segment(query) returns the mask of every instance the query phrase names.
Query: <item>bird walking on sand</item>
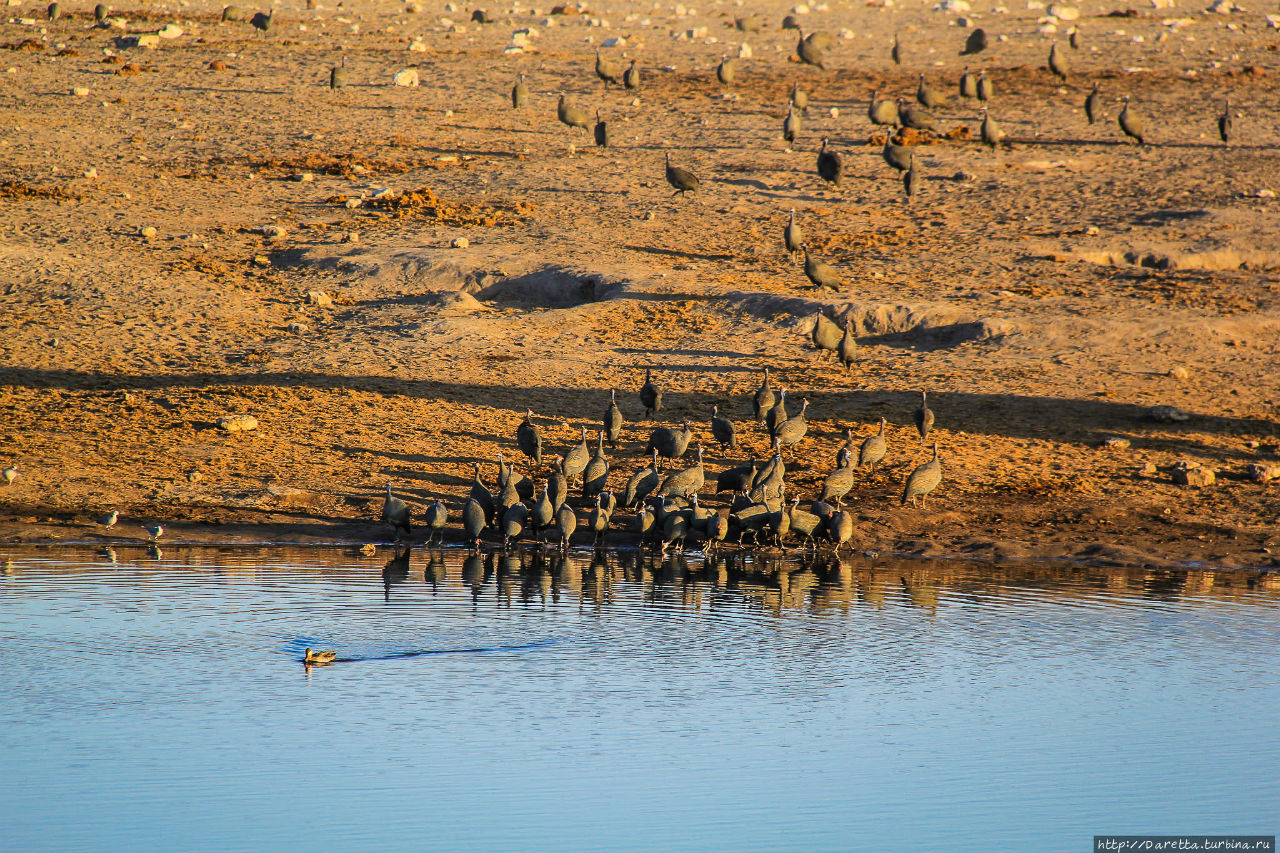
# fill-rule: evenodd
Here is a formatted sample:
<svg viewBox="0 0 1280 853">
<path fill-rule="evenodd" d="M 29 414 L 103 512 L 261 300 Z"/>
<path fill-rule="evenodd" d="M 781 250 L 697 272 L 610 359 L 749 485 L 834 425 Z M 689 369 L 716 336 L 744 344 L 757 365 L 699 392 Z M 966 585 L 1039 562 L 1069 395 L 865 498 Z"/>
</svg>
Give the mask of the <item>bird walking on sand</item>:
<svg viewBox="0 0 1280 853">
<path fill-rule="evenodd" d="M 905 505 L 909 500 L 913 506 L 917 506 L 916 499 L 920 499 L 920 506 L 927 508 L 927 495 L 935 489 L 942 481 L 942 472 L 938 452 L 938 443 L 933 445 L 933 456 L 931 460 L 919 466 L 910 474 L 905 483 L 901 504 Z"/>
<path fill-rule="evenodd" d="M 265 34 L 269 31 L 273 20 L 274 12 L 274 8 L 266 13 L 260 11 L 255 13 L 250 20 L 251 25 L 257 30 Z"/>
<path fill-rule="evenodd" d="M 700 185 L 699 179 L 687 169 L 671 165 L 669 152 L 665 152 L 665 173 L 667 182 L 677 191 L 673 195 L 682 195 L 687 192 L 696 191 Z"/>
<path fill-rule="evenodd" d="M 976 93 L 978 100 L 984 104 L 991 100 L 993 93 L 993 85 L 986 75 L 985 71 L 981 71 L 978 75 Z"/>
<path fill-rule="evenodd" d="M 636 61 L 632 59 L 629 66 L 623 75 L 623 81 L 625 89 L 630 90 L 639 90 L 641 83 L 641 79 L 640 72 L 636 65 Z"/>
<path fill-rule="evenodd" d="M 610 83 L 617 85 L 623 85 L 622 81 L 623 71 L 616 65 L 608 60 L 597 49 L 596 54 L 595 74 L 603 81 L 606 91 Z"/>
<path fill-rule="evenodd" d="M 916 160 L 914 150 L 910 154 L 909 167 L 903 174 L 903 178 L 904 190 L 907 196 L 909 202 L 918 194 L 921 180 L 920 172 L 916 165 Z"/>
<path fill-rule="evenodd" d="M 879 432 L 865 439 L 860 446 L 857 465 L 859 468 L 870 467 L 872 474 L 876 467 L 884 458 L 887 452 L 887 442 L 885 435 L 886 419 L 882 417 L 880 421 Z"/>
<path fill-rule="evenodd" d="M 904 52 L 901 45 L 898 33 L 895 33 L 891 50 L 891 58 L 895 65 L 901 65 Z"/>
<path fill-rule="evenodd" d="M 96 522 L 107 530 L 111 529 L 117 524 L 119 516 L 118 510 L 112 510 L 111 512 L 96 519 Z"/>
<path fill-rule="evenodd" d="M 784 245 L 787 252 L 793 254 L 796 252 L 801 251 L 804 238 L 801 227 L 796 222 L 795 213 L 795 209 L 791 208 L 788 223 L 784 229 Z"/>
<path fill-rule="evenodd" d="M 713 405 L 710 423 L 712 434 L 721 447 L 721 452 L 736 447 L 737 443 L 736 430 L 732 422 L 727 418 L 720 415 L 718 405 Z"/>
<path fill-rule="evenodd" d="M 822 45 L 823 41 L 818 38 L 819 33 L 813 33 L 806 37 L 802 29 L 799 31 L 799 39 L 796 49 L 796 54 L 802 63 L 825 70 L 825 57 Z"/>
<path fill-rule="evenodd" d="M 610 403 L 602 420 L 603 432 L 611 447 L 616 449 L 617 441 L 620 436 L 624 420 L 616 402 L 616 389 L 610 389 Z"/>
<path fill-rule="evenodd" d="M 151 541 L 154 542 L 160 538 L 164 534 L 165 530 L 164 526 L 158 523 L 141 525 L 142 529 L 148 534 Z"/>
<path fill-rule="evenodd" d="M 988 44 L 988 37 L 983 28 L 977 28 L 972 31 L 966 39 L 965 47 L 960 53 L 961 56 L 971 55 L 979 53 L 987 48 Z"/>
<path fill-rule="evenodd" d="M 980 133 L 982 142 L 994 151 L 1004 140 L 1005 136 L 1003 131 L 999 126 L 994 119 L 990 117 L 988 110 L 984 107 L 981 112 L 982 118 Z"/>
<path fill-rule="evenodd" d="M 888 137 L 885 142 L 882 152 L 883 159 L 889 166 L 901 172 L 911 169 L 912 155 L 911 147 L 897 144 L 892 141 L 892 137 Z"/>
<path fill-rule="evenodd" d="M 593 132 L 595 143 L 598 147 L 608 147 L 609 143 L 609 138 L 607 122 L 601 118 L 598 108 L 596 111 L 596 124 L 594 125 Z"/>
<path fill-rule="evenodd" d="M 512 109 L 519 109 L 525 106 L 528 100 L 529 95 L 527 86 L 525 82 L 525 75 L 521 73 L 512 87 L 511 94 Z"/>
<path fill-rule="evenodd" d="M 878 99 L 878 90 L 873 90 L 868 108 L 868 119 L 876 126 L 894 126 L 898 123 L 897 105 L 892 99 Z"/>
<path fill-rule="evenodd" d="M 542 446 L 542 440 L 538 428 L 532 421 L 533 412 L 527 409 L 523 420 L 517 428 L 516 437 L 518 449 L 535 464 L 541 464 Z"/>
<path fill-rule="evenodd" d="M 818 173 L 821 178 L 837 187 L 840 185 L 843 163 L 842 159 L 837 152 L 828 150 L 828 137 L 822 137 L 821 148 L 818 154 L 816 166 Z"/>
<path fill-rule="evenodd" d="M 347 73 L 344 54 L 340 61 L 340 64 L 331 68 L 329 84 L 331 90 L 335 90 L 346 87 L 347 81 Z"/>
<path fill-rule="evenodd" d="M 1062 81 L 1066 82 L 1069 72 L 1069 67 L 1065 56 L 1058 48 L 1058 44 L 1055 39 L 1051 44 L 1051 48 L 1047 64 L 1050 71 Z"/>
<path fill-rule="evenodd" d="M 401 529 L 406 537 L 410 532 L 410 511 L 408 505 L 402 500 L 392 494 L 391 484 L 388 482 L 386 486 L 386 493 L 382 510 L 382 521 L 390 525 L 398 538 Z"/>
<path fill-rule="evenodd" d="M 790 100 L 792 104 L 806 115 L 808 114 L 808 106 L 809 100 L 808 93 L 804 90 L 799 88 L 798 81 L 793 81 L 793 86 L 790 95 Z"/>
<path fill-rule="evenodd" d="M 567 103 L 563 92 L 559 97 L 557 112 L 559 121 L 567 126 L 584 129 L 588 129 L 590 125 L 590 117 L 586 110 Z"/>
<path fill-rule="evenodd" d="M 797 136 L 801 129 L 801 118 L 795 111 L 793 102 L 789 102 L 788 107 L 788 111 L 783 124 L 783 137 L 789 144 L 793 144 Z"/>
<path fill-rule="evenodd" d="M 653 382 L 651 368 L 646 368 L 645 381 L 639 392 L 640 401 L 645 408 L 645 420 L 651 420 L 653 415 L 661 410 L 662 404 L 663 392 L 660 386 Z"/>
<path fill-rule="evenodd" d="M 1094 125 L 1101 113 L 1101 96 L 1098 83 L 1094 82 L 1090 93 L 1086 98 L 1084 104 L 1085 113 L 1089 124 Z"/>
<path fill-rule="evenodd" d="M 731 87 L 736 79 L 736 63 L 734 59 L 722 56 L 719 64 L 716 69 L 716 76 L 719 83 L 726 87 Z"/>
<path fill-rule="evenodd" d="M 765 367 L 762 383 L 756 391 L 752 399 L 753 410 L 757 423 L 764 423 L 765 415 L 774 405 L 776 397 L 770 383 L 769 368 Z"/>
<path fill-rule="evenodd" d="M 0 471 L 0 476 L 4 481 L 5 485 L 8 486 L 12 484 L 18 475 L 18 470 L 16 465 L 11 465 Z"/>
<path fill-rule="evenodd" d="M 1118 123 L 1122 131 L 1128 136 L 1136 140 L 1141 146 L 1145 146 L 1145 142 L 1143 125 L 1139 117 L 1130 111 L 1130 96 L 1124 95 L 1124 106 L 1118 117 Z"/>
<path fill-rule="evenodd" d="M 847 314 L 844 320 L 843 335 L 837 348 L 836 353 L 840 361 L 845 367 L 846 371 L 851 368 L 857 356 L 857 343 L 852 331 L 852 318 Z"/>
<path fill-rule="evenodd" d="M 1229 138 L 1231 130 L 1232 121 L 1230 103 L 1229 98 L 1225 103 L 1223 113 L 1218 117 L 1217 122 L 1220 137 L 1224 144 L 1229 145 Z"/>
<path fill-rule="evenodd" d="M 948 101 L 945 95 L 927 84 L 924 75 L 920 74 L 918 80 L 918 85 L 916 93 L 916 99 L 919 104 L 927 109 L 935 109 L 947 106 Z"/>
<path fill-rule="evenodd" d="M 926 440 L 934 424 L 935 416 L 932 410 L 928 407 L 927 400 L 927 392 L 921 391 L 921 404 L 919 408 L 915 410 L 913 417 L 916 427 L 922 441 Z"/>
<path fill-rule="evenodd" d="M 834 267 L 811 256 L 806 246 L 801 246 L 805 256 L 804 271 L 816 290 L 825 289 L 838 290 L 840 286 L 840 278 Z"/>
<path fill-rule="evenodd" d="M 961 98 L 972 99 L 977 97 L 977 84 L 976 77 L 969 70 L 968 66 L 965 66 L 959 82 L 959 93 Z"/>
</svg>

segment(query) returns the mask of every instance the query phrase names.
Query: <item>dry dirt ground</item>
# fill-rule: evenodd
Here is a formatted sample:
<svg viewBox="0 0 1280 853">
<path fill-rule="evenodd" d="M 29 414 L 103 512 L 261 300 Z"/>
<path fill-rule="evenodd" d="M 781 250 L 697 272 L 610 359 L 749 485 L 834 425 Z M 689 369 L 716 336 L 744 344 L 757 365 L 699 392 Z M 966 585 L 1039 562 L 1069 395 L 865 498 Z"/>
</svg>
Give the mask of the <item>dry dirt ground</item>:
<svg viewBox="0 0 1280 853">
<path fill-rule="evenodd" d="M 945 10 L 923 3 L 821 3 L 799 18 L 806 29 L 832 35 L 825 70 L 798 64 L 781 3 L 630 4 L 607 0 L 553 15 L 550 7 L 486 6 L 495 23 L 472 23 L 470 5 L 320 2 L 279 4 L 266 35 L 205 2 L 118 7 L 100 28 L 87 4 L 63 3 L 61 19 L 47 22 L 43 4 L 10 5 L 0 35 L 0 311 L 0 465 L 17 465 L 18 477 L 0 492 L 0 528 L 11 541 L 142 540 L 141 522 L 165 520 L 168 540 L 300 542 L 386 537 L 375 522 L 387 481 L 416 509 L 442 495 L 456 518 L 477 461 L 492 484 L 498 452 L 513 460 L 519 414 L 530 407 L 552 451 L 598 425 L 613 387 L 628 423 L 613 462 L 613 489 L 638 467 L 648 433 L 636 392 L 648 367 L 667 390 L 662 422 L 694 421 L 713 473 L 769 448 L 748 403 L 766 365 L 790 401 L 809 400 L 810 432 L 790 465 L 790 493 L 812 498 L 849 426 L 861 437 L 888 418 L 889 458 L 853 490 L 857 549 L 998 559 L 1069 557 L 1110 564 L 1280 565 L 1280 483 L 1252 480 L 1250 465 L 1280 465 L 1277 390 L 1280 151 L 1279 36 L 1260 7 L 1217 13 L 1185 0 L 1159 8 L 1086 0 L 1054 19 L 1035 1 Z M 948 136 L 918 146 L 923 189 L 909 205 L 865 114 L 869 94 L 912 97 L 920 74 L 951 97 L 937 113 Z M 945 479 L 924 510 L 899 506 L 903 478 L 929 455 L 910 422 L 920 390 L 929 390 Z M 862 348 L 850 371 L 815 353 L 805 336 L 815 310 L 852 318 Z M 991 110 L 1011 140 L 994 153 L 977 142 L 977 105 L 955 95 L 965 64 L 994 81 Z M 840 270 L 840 291 L 815 292 L 780 237 L 793 207 L 815 253 Z M 610 148 L 556 121 L 558 93 L 609 122 Z M 639 68 L 642 90 L 605 89 L 593 72 L 596 47 Z M 712 403 L 738 423 L 742 449 L 722 456 L 706 428 Z M 789 148 L 780 131 L 793 81 L 811 97 L 799 139 Z M 674 199 L 662 169 L 664 150 L 703 181 L 698 193 Z M 822 136 L 845 158 L 843 185 L 827 186 L 814 171 Z M 1115 126 L 1123 94 L 1146 125 L 1149 146 L 1133 145 Z M 1172 467 L 1183 461 L 1215 470 L 1214 486 L 1177 486 Z M 1073 71 L 1064 84 L 1044 68 L 1054 30 Z M 170 25 L 183 33 L 148 50 L 116 41 Z M 1092 83 L 1101 83 L 1105 117 L 1089 126 L 1081 105 Z M 215 422 L 233 412 L 256 416 L 258 431 L 228 435 Z M 973 26 L 986 28 L 991 46 L 977 57 L 957 55 Z M 717 84 L 714 64 L 742 52 L 734 87 Z M 531 89 L 527 107 L 511 110 L 509 88 L 520 71 Z M 1190 418 L 1167 424 L 1146 418 L 1152 405 L 1176 406 Z M 1231 98 L 1231 145 L 1218 141 L 1217 118 Z M 331 92 L 328 71 L 344 57 L 349 85 Z M 764 31 L 741 33 L 732 18 L 756 12 Z M 115 507 L 123 522 L 107 534 L 92 519 Z M 422 85 L 394 87 L 393 74 L 411 67 Z M 889 59 L 895 31 L 905 50 L 901 66 Z"/>
</svg>

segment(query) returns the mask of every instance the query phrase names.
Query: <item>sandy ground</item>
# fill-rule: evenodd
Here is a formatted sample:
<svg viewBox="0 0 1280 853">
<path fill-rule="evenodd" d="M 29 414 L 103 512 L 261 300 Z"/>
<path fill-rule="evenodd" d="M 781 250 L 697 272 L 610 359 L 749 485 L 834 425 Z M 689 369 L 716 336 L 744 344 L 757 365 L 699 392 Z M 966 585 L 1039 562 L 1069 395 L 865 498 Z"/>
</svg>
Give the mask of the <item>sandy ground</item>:
<svg viewBox="0 0 1280 853">
<path fill-rule="evenodd" d="M 498 452 L 521 462 L 513 438 L 523 410 L 531 407 L 552 453 L 598 425 L 613 387 L 628 423 L 611 465 L 613 489 L 638 467 L 648 431 L 636 393 L 649 366 L 667 391 L 662 422 L 694 421 L 712 474 L 769 446 L 751 418 L 750 397 L 767 365 L 791 401 L 809 400 L 810 431 L 788 468 L 791 494 L 814 496 L 849 426 L 861 437 L 888 418 L 887 464 L 853 489 L 857 549 L 1007 559 L 1066 557 L 1123 565 L 1194 563 L 1267 567 L 1280 564 L 1280 483 L 1254 479 L 1280 460 L 1277 390 L 1280 151 L 1277 34 L 1261 10 L 1207 13 L 1199 2 L 1155 9 L 1086 1 L 1053 20 L 1040 5 L 975 2 L 971 11 L 831 2 L 799 16 L 806 29 L 833 36 L 825 71 L 798 64 L 780 3 L 591 4 L 584 15 L 490 5 L 491 25 L 470 22 L 472 8 L 428 2 L 280 4 L 266 36 L 203 2 L 116 8 L 123 25 L 95 27 L 89 6 L 65 3 L 59 21 L 45 21 L 44 4 L 9 6 L 0 39 L 0 397 L 0 465 L 17 465 L 18 477 L 0 492 L 0 529 L 9 541 L 142 540 L 141 522 L 165 520 L 168 540 L 304 542 L 385 538 L 375 522 L 387 481 L 418 510 L 441 495 L 456 514 L 478 460 L 492 485 Z M 917 147 L 923 189 L 909 205 L 865 114 L 869 94 L 912 97 L 920 73 L 952 100 L 936 112 L 950 136 Z M 945 475 L 925 510 L 899 506 L 903 478 L 929 455 L 910 422 L 920 390 L 929 390 Z M 805 334 L 817 309 L 854 318 L 861 354 L 849 372 L 812 350 Z M 841 290 L 817 292 L 782 246 L 781 231 L 793 207 L 816 253 L 840 270 Z M 977 142 L 977 105 L 955 95 L 964 65 L 993 79 L 991 110 L 1012 142 L 994 153 Z M 641 91 L 605 90 L 593 73 L 595 48 L 616 37 L 605 56 L 639 64 Z M 609 121 L 610 148 L 555 120 L 558 93 Z M 780 131 L 793 81 L 811 97 L 800 136 L 790 149 Z M 742 448 L 722 456 L 706 427 L 712 403 L 737 422 Z M 674 199 L 663 175 L 663 151 L 703 180 L 697 194 Z M 818 178 L 814 160 L 823 135 L 845 160 L 839 189 Z M 1149 146 L 1128 142 L 1115 125 L 1125 93 L 1147 126 Z M 1053 27 L 1073 72 L 1064 84 L 1044 69 Z M 116 43 L 170 24 L 183 32 L 149 50 Z M 1213 486 L 1177 485 L 1179 462 L 1215 470 Z M 1093 81 L 1102 85 L 1105 118 L 1089 126 L 1081 105 Z M 715 82 L 714 64 L 748 46 L 729 90 Z M 957 56 L 972 26 L 985 27 L 992 45 L 978 56 Z M 237 412 L 258 418 L 257 432 L 229 435 L 216 421 Z M 512 111 L 509 90 L 517 72 L 528 75 L 529 105 Z M 1215 122 L 1229 96 L 1234 117 L 1231 146 L 1220 143 Z M 754 12 L 767 24 L 761 33 L 737 31 L 732 18 Z M 1147 415 L 1158 404 L 1182 410 L 1187 420 L 1162 424 Z M 329 69 L 345 56 L 349 85 L 329 91 Z M 92 519 L 115 507 L 123 522 L 107 534 Z M 420 87 L 393 87 L 393 74 L 414 67 Z M 888 55 L 895 30 L 905 50 L 900 67 Z M 1080 29 L 1080 50 L 1065 48 L 1070 26 Z M 505 52 L 530 27 L 524 52 Z"/>
</svg>

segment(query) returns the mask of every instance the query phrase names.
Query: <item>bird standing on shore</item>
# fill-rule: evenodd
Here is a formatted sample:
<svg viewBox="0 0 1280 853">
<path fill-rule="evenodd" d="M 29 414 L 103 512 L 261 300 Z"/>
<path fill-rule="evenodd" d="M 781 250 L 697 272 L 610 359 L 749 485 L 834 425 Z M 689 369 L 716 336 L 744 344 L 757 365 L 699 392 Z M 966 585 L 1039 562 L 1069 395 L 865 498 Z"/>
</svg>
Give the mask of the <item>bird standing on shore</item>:
<svg viewBox="0 0 1280 853">
<path fill-rule="evenodd" d="M 645 381 L 639 392 L 640 401 L 645 408 L 645 420 L 651 420 L 653 415 L 661 410 L 662 404 L 663 392 L 660 386 L 653 382 L 650 368 L 646 368 Z"/>
<path fill-rule="evenodd" d="M 331 90 L 337 90 L 345 87 L 347 83 L 347 72 L 345 64 L 345 54 L 341 59 L 339 65 L 331 67 L 329 84 Z"/>
<path fill-rule="evenodd" d="M 1231 130 L 1232 121 L 1229 98 L 1225 103 L 1223 112 L 1217 119 L 1218 128 L 1220 137 L 1224 144 L 1229 145 L 1229 137 Z"/>
<path fill-rule="evenodd" d="M 803 239 L 803 233 L 800 227 L 795 220 L 795 209 L 791 208 L 788 223 L 784 229 L 784 245 L 787 252 L 793 254 L 801 250 Z"/>
<path fill-rule="evenodd" d="M 641 83 L 641 78 L 639 69 L 637 68 L 636 61 L 632 59 L 628 68 L 623 75 L 623 81 L 625 89 L 630 90 L 639 90 Z"/>
<path fill-rule="evenodd" d="M 528 102 L 528 89 L 525 80 L 525 76 L 522 72 L 518 76 L 516 81 L 511 90 L 511 100 L 513 109 L 520 109 Z"/>
<path fill-rule="evenodd" d="M 821 147 L 817 157 L 816 167 L 819 175 L 822 179 L 839 188 L 840 185 L 843 163 L 840 155 L 836 152 L 828 150 L 828 137 L 822 137 Z"/>
<path fill-rule="evenodd" d="M 915 410 L 913 417 L 916 427 L 922 441 L 926 440 L 934 424 L 935 416 L 932 410 L 928 407 L 927 400 L 927 392 L 921 391 L 921 404 L 919 408 Z"/>
<path fill-rule="evenodd" d="M 687 192 L 695 191 L 699 188 L 700 182 L 698 178 L 689 171 L 671 164 L 669 152 L 665 152 L 665 173 L 667 182 L 677 191 L 672 195 L 682 195 Z"/>
<path fill-rule="evenodd" d="M 111 512 L 96 519 L 96 522 L 107 530 L 112 529 L 118 521 L 119 514 L 117 510 L 112 510 Z"/>
<path fill-rule="evenodd" d="M 584 129 L 588 129 L 590 125 L 590 118 L 586 110 L 567 103 L 565 95 L 561 93 L 558 100 L 557 113 L 559 121 L 567 126 Z"/>
<path fill-rule="evenodd" d="M 616 449 L 617 443 L 624 421 L 616 402 L 616 389 L 610 389 L 610 402 L 602 420 L 603 430 L 611 448 Z"/>
<path fill-rule="evenodd" d="M 1141 146 L 1145 146 L 1145 142 L 1143 125 L 1139 117 L 1130 111 L 1130 96 L 1124 95 L 1124 106 L 1118 117 L 1118 123 L 1122 131 L 1128 136 L 1136 140 Z"/>
<path fill-rule="evenodd" d="M 912 151 L 910 157 L 908 170 L 903 173 L 903 179 L 904 189 L 909 201 L 918 194 L 921 180 L 920 173 L 916 166 L 916 160 L 914 151 Z"/>
<path fill-rule="evenodd" d="M 920 499 L 920 506 L 927 507 L 927 495 L 935 489 L 942 481 L 942 471 L 938 451 L 938 443 L 933 445 L 933 455 L 932 459 L 916 468 L 909 476 L 905 483 L 901 504 L 905 505 L 909 500 L 916 507 L 916 498 Z"/>
<path fill-rule="evenodd" d="M 141 525 L 142 529 L 148 534 L 152 542 L 154 542 L 160 538 L 164 533 L 165 529 L 163 525 L 159 523 Z"/>
<path fill-rule="evenodd" d="M 18 475 L 18 469 L 16 465 L 11 465 L 0 471 L 0 476 L 4 481 L 5 485 L 8 486 L 12 484 Z"/>
<path fill-rule="evenodd" d="M 1069 67 L 1065 56 L 1058 49 L 1056 39 L 1051 44 L 1051 48 L 1047 64 L 1050 71 L 1062 81 L 1066 83 L 1069 73 Z"/>
<path fill-rule="evenodd" d="M 532 423 L 533 412 L 528 408 L 523 420 L 517 428 L 516 434 L 517 448 L 535 464 L 541 464 L 542 446 L 542 440 L 536 425 Z"/>
<path fill-rule="evenodd" d="M 402 500 L 392 495 L 392 485 L 388 482 L 386 486 L 386 493 L 381 515 L 382 521 L 390 525 L 398 538 L 401 529 L 406 537 L 410 532 L 410 511 L 408 505 Z"/>
<path fill-rule="evenodd" d="M 757 423 L 764 424 L 765 416 L 775 403 L 776 398 L 770 383 L 769 368 L 765 366 L 763 381 L 752 398 L 753 410 Z"/>
<path fill-rule="evenodd" d="M 1101 105 L 1101 97 L 1098 83 L 1094 82 L 1090 93 L 1086 98 L 1084 104 L 1085 113 L 1089 124 L 1093 126 L 1100 115 Z"/>
<path fill-rule="evenodd" d="M 840 285 L 840 278 L 834 267 L 811 256 L 806 246 L 801 246 L 805 256 L 804 272 L 813 285 L 815 289 L 825 289 L 838 290 Z"/>
<path fill-rule="evenodd" d="M 887 442 L 885 436 L 886 419 L 882 417 L 880 421 L 879 432 L 865 439 L 859 448 L 858 463 L 858 468 L 870 467 L 872 474 L 876 467 L 884 458 L 887 452 Z"/>
</svg>

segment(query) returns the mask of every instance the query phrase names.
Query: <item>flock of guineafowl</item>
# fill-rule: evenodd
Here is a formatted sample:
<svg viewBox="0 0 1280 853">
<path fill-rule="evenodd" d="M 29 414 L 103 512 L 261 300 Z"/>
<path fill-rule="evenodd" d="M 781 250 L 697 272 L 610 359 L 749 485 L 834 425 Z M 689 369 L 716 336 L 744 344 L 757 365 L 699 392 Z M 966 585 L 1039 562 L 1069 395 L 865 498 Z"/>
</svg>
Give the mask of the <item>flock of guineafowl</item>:
<svg viewBox="0 0 1280 853">
<path fill-rule="evenodd" d="M 467 546 L 478 550 L 486 537 L 497 538 L 505 549 L 523 538 L 567 548 L 575 535 L 601 545 L 619 507 L 635 510 L 628 526 L 643 542 L 680 550 L 691 537 L 711 550 L 728 540 L 743 545 L 783 545 L 790 538 L 811 547 L 823 540 L 839 548 L 854 536 L 854 516 L 842 505 L 861 471 L 873 472 L 889 452 L 883 417 L 876 432 L 859 440 L 847 429 L 831 470 L 806 510 L 786 494 L 786 453 L 808 435 L 807 399 L 795 414 L 787 413 L 785 389 L 773 389 L 767 372 L 751 401 L 756 423 L 768 433 L 773 449 L 770 458 L 729 465 L 715 475 L 715 493 L 732 492 L 732 500 L 723 512 L 700 505 L 699 494 L 708 482 L 703 445 L 695 443 L 692 425 L 653 428 L 642 453 L 651 461 L 628 479 L 619 495 L 609 486 L 610 464 L 605 448 L 616 449 L 624 422 L 613 391 L 594 443 L 584 426 L 578 443 L 549 459 L 544 457 L 542 436 L 529 410 L 515 430 L 515 443 L 530 465 L 527 476 L 498 454 L 496 491 L 485 484 L 479 463 L 460 518 Z M 873 125 L 886 127 L 882 160 L 901 175 L 908 202 L 921 190 L 921 174 L 912 142 L 922 134 L 941 135 L 935 111 L 950 102 L 920 74 L 913 103 L 906 98 L 882 99 L 873 91 L 866 115 Z M 451 515 L 441 499 L 430 503 L 420 518 L 412 518 L 410 505 L 394 495 L 388 483 L 381 517 L 401 538 L 425 526 L 428 543 L 444 537 Z M 994 150 L 1007 142 L 1005 133 L 987 109 L 995 88 L 984 70 L 973 75 L 966 66 L 957 84 L 959 97 L 980 102 L 980 141 Z M 793 208 L 782 233 L 787 252 L 804 254 L 804 272 L 816 289 L 839 289 L 841 279 L 834 268 L 810 254 Z M 811 334 L 815 347 L 833 353 L 846 368 L 856 359 L 857 345 L 847 319 L 842 330 L 819 312 Z M 903 483 L 902 504 L 922 502 L 943 480 L 936 443 L 930 459 L 913 470 Z M 557 119 L 568 127 L 592 131 L 597 147 L 610 146 L 608 122 L 559 94 Z M 806 35 L 795 16 L 788 15 L 782 28 L 798 31 L 795 56 L 803 64 L 823 69 L 833 39 L 817 31 Z M 625 67 L 596 51 L 594 72 L 606 88 L 641 89 L 641 70 L 634 59 Z M 808 93 L 796 81 L 791 88 L 781 134 L 789 145 L 796 143 L 809 103 Z M 844 170 L 843 159 L 824 136 L 817 154 L 816 170 L 821 179 L 839 188 Z M 691 170 L 675 164 L 665 152 L 665 177 L 677 196 L 699 191 L 702 182 Z M 714 406 L 709 421 L 710 436 L 723 453 L 737 449 L 736 426 Z M 648 371 L 638 396 L 647 420 L 661 411 L 663 392 Z M 1125 135 L 1146 146 L 1142 123 L 1126 97 L 1116 122 Z M 739 81 L 738 61 L 723 55 L 715 69 L 717 83 L 729 90 Z M 1047 59 L 1048 71 L 1065 82 L 1070 74 L 1068 57 L 1054 40 Z M 913 417 L 921 441 L 928 439 L 935 418 L 924 393 Z M 519 75 L 510 92 L 512 109 L 525 109 L 531 96 L 524 73 Z M 990 46 L 985 30 L 969 32 L 961 56 L 979 54 Z M 1096 82 L 1082 104 L 1090 125 L 1101 116 L 1101 95 Z M 734 18 L 734 25 L 743 32 L 759 32 L 764 25 L 759 15 Z M 347 80 L 345 62 L 330 71 L 330 88 L 343 88 Z M 1224 144 L 1231 129 L 1230 105 L 1217 121 Z M 902 64 L 904 48 L 896 34 L 890 52 L 894 64 Z M 259 13 L 250 23 L 264 32 L 270 28 L 271 16 Z M 675 466 L 691 452 L 698 460 L 691 466 L 664 470 L 664 462 Z M 571 489 L 579 489 L 583 519 L 571 503 Z M 229 6 L 223 20 L 247 19 L 239 9 Z M 1069 47 L 1080 48 L 1080 30 L 1071 28 Z M 489 15 L 477 9 L 471 20 L 489 24 Z"/>
<path fill-rule="evenodd" d="M 692 537 L 711 550 L 728 540 L 743 546 L 784 545 L 789 537 L 812 547 L 824 541 L 838 549 L 853 539 L 855 516 L 842 504 L 863 471 L 869 477 L 890 453 L 883 417 L 876 432 L 859 440 L 849 428 L 818 494 L 807 509 L 800 509 L 801 498 L 786 496 L 786 454 L 809 435 L 806 399 L 795 414 L 787 414 L 786 389 L 774 389 L 766 367 L 762 382 L 749 400 L 756 425 L 767 432 L 773 448 L 768 459 L 751 458 L 714 473 L 715 494 L 731 493 L 733 498 L 724 512 L 700 505 L 699 495 L 711 479 L 704 462 L 705 444 L 696 443 L 692 423 L 653 428 L 641 453 L 651 461 L 628 478 L 619 495 L 609 487 L 611 464 L 605 448 L 616 449 L 626 423 L 613 390 L 593 443 L 586 427 L 580 427 L 580 441 L 552 457 L 544 451 L 542 435 L 530 410 L 514 430 L 515 445 L 530 466 L 528 476 L 498 454 L 496 492 L 488 487 L 477 462 L 471 489 L 460 514 L 466 545 L 477 551 L 486 535 L 500 540 L 504 549 L 525 538 L 566 549 L 580 529 L 597 546 L 603 545 L 619 507 L 635 510 L 627 526 L 645 544 L 681 550 Z M 413 519 L 410 506 L 388 486 L 381 516 L 398 537 L 409 537 L 415 526 L 427 528 L 427 543 L 444 538 L 451 514 L 441 499 L 434 500 L 419 519 Z M 903 485 L 902 502 L 923 505 L 943 479 L 936 442 L 929 460 L 913 469 Z M 713 405 L 708 426 L 711 438 L 723 454 L 738 449 L 738 428 Z M 648 369 L 638 395 L 646 421 L 662 411 L 664 391 Z M 935 422 L 924 391 L 913 417 L 921 441 L 927 440 Z M 574 490 L 586 515 L 584 523 L 573 503 Z M 686 467 L 674 467 L 692 453 L 697 462 Z M 814 341 L 822 334 L 815 324 Z"/>
</svg>

